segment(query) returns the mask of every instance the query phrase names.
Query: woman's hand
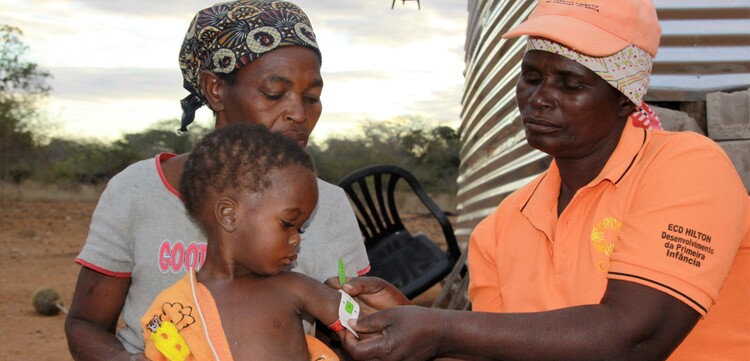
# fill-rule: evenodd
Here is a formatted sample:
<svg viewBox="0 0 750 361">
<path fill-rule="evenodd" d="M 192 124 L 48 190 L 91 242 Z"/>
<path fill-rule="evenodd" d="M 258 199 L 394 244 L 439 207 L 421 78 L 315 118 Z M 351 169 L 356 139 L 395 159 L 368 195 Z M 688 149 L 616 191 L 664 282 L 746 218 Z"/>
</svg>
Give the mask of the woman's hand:
<svg viewBox="0 0 750 361">
<path fill-rule="evenodd" d="M 335 289 L 342 289 L 348 294 L 356 298 L 360 304 L 361 310 L 364 314 L 368 314 L 396 306 L 407 305 L 412 304 L 397 288 L 384 280 L 374 277 L 365 277 L 347 278 L 345 285 L 341 286 L 337 277 L 332 277 L 325 281 L 325 284 Z"/>
<path fill-rule="evenodd" d="M 379 360 L 383 361 L 394 360 L 420 361 L 429 359 L 440 353 L 440 346 L 442 342 L 442 333 L 446 328 L 443 321 L 442 310 L 438 310 L 415 306 L 405 306 L 401 307 L 395 307 L 350 321 L 350 325 L 361 335 L 360 340 L 348 333 L 342 341 L 344 348 L 357 360 Z"/>
</svg>

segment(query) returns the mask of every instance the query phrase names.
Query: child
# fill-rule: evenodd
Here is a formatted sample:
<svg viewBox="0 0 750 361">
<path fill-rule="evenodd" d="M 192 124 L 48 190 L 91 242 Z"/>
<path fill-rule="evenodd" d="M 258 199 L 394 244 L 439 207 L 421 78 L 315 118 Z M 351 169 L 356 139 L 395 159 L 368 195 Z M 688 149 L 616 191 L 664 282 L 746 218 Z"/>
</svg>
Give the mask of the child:
<svg viewBox="0 0 750 361">
<path fill-rule="evenodd" d="M 342 335 L 343 331 L 338 318 L 340 301 L 349 298 L 319 282 L 299 273 L 285 271 L 296 259 L 303 226 L 314 210 L 318 198 L 315 168 L 309 155 L 292 140 L 258 125 L 236 124 L 215 130 L 200 141 L 186 162 L 180 184 L 187 211 L 203 230 L 208 240 L 206 260 L 199 272 L 192 271 L 174 285 L 161 293 L 141 320 L 146 348 L 146 356 L 153 360 L 323 360 L 338 360 L 334 353 L 316 339 L 309 337 L 310 353 L 307 347 L 300 316 L 307 312 Z M 313 346 L 322 347 L 325 352 L 312 352 Z"/>
</svg>

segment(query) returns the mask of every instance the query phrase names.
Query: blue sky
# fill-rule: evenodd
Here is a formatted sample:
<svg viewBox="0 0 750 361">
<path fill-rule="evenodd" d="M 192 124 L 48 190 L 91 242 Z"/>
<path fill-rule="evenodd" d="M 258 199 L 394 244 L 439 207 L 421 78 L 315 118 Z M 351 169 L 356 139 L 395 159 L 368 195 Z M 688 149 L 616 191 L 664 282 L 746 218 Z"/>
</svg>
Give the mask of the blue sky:
<svg viewBox="0 0 750 361">
<path fill-rule="evenodd" d="M 177 54 L 190 20 L 199 9 L 212 5 L 216 1 L 150 0 L 3 0 L 0 4 L 0 23 L 20 27 L 23 32 L 22 41 L 30 47 L 29 58 L 52 72 L 53 93 L 43 106 L 50 121 L 57 125 L 57 135 L 76 135 L 115 139 L 124 132 L 139 131 L 158 120 L 178 118 L 180 114 L 179 99 L 186 96 L 177 63 Z M 310 16 L 323 53 L 323 76 L 326 83 L 322 97 L 324 112 L 313 136 L 321 137 L 331 133 L 344 133 L 365 120 L 384 120 L 403 115 L 412 115 L 454 126 L 459 122 L 460 100 L 463 84 L 464 44 L 468 12 L 466 2 L 457 0 L 421 0 L 422 10 L 417 10 L 416 1 L 397 2 L 393 11 L 390 0 L 296 0 Z M 210 126 L 212 115 L 204 107 L 197 115 L 198 122 Z"/>
</svg>

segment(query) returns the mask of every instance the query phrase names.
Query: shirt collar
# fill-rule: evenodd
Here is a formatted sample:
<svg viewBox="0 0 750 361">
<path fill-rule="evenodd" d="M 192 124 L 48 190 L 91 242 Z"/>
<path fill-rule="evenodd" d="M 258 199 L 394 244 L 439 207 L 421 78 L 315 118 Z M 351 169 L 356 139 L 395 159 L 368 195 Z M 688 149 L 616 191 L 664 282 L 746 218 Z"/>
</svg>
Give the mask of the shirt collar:
<svg viewBox="0 0 750 361">
<path fill-rule="evenodd" d="M 526 197 L 520 197 L 518 207 L 523 213 L 528 215 L 530 219 L 538 219 L 557 218 L 557 202 L 561 181 L 559 172 L 556 163 L 553 159 L 547 171 L 533 181 L 529 186 L 530 190 Z M 619 181 L 625 176 L 637 158 L 645 142 L 648 132 L 644 129 L 635 127 L 629 120 L 626 124 L 617 146 L 599 175 L 583 188 L 591 187 L 605 180 L 609 181 L 616 186 Z"/>
<path fill-rule="evenodd" d="M 585 187 L 589 187 L 598 184 L 605 179 L 610 181 L 616 186 L 629 170 L 634 163 L 646 141 L 647 131 L 644 129 L 635 127 L 630 121 L 627 121 L 619 142 L 617 146 L 599 175 Z"/>
</svg>

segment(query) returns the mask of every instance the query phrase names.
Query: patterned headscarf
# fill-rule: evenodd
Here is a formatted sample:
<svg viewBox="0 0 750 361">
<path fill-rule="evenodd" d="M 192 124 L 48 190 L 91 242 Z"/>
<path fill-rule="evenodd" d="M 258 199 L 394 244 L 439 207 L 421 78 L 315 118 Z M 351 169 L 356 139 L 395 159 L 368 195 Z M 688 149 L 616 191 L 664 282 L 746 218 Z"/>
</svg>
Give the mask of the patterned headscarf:
<svg viewBox="0 0 750 361">
<path fill-rule="evenodd" d="M 216 4 L 197 13 L 191 22 L 179 53 L 179 62 L 183 77 L 183 87 L 191 93 L 181 101 L 183 112 L 180 131 L 187 131 L 187 126 L 193 121 L 196 110 L 206 103 L 206 99 L 200 87 L 199 80 L 200 72 L 204 70 L 227 74 L 241 68 L 269 51 L 286 46 L 305 46 L 315 51 L 320 58 L 320 53 L 312 26 L 306 14 L 296 5 L 290 2 L 279 0 L 241 0 Z"/>
<path fill-rule="evenodd" d="M 652 56 L 646 51 L 634 45 L 630 45 L 618 52 L 608 56 L 599 57 L 586 55 L 559 43 L 543 38 L 529 36 L 527 42 L 526 51 L 533 50 L 541 50 L 557 54 L 574 61 L 586 67 L 595 73 L 623 94 L 635 104 L 636 108 L 634 112 L 630 117 L 635 125 L 647 129 L 662 129 L 659 119 L 643 100 L 645 94 L 648 88 L 653 61 Z"/>
</svg>

